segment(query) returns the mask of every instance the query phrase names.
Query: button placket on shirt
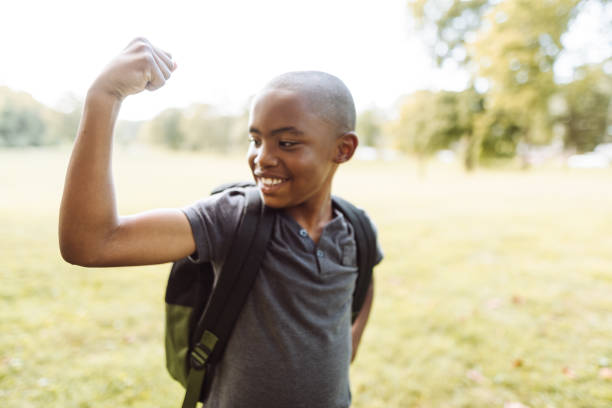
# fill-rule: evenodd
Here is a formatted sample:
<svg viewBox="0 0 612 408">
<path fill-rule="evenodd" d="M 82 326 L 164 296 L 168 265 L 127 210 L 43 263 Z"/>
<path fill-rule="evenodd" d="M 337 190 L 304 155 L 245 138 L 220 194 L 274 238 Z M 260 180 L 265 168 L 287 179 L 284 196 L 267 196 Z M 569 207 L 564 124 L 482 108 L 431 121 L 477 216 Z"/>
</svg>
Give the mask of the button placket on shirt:
<svg viewBox="0 0 612 408">
<path fill-rule="evenodd" d="M 319 273 L 321 273 L 323 268 L 322 267 L 321 262 L 325 256 L 325 255 L 324 251 L 316 247 L 314 243 L 310 238 L 308 232 L 303 228 L 299 230 L 299 234 L 302 238 L 309 239 L 310 243 L 313 245 L 313 249 L 315 249 L 314 254 L 316 258 L 316 262 L 317 268 Z"/>
</svg>

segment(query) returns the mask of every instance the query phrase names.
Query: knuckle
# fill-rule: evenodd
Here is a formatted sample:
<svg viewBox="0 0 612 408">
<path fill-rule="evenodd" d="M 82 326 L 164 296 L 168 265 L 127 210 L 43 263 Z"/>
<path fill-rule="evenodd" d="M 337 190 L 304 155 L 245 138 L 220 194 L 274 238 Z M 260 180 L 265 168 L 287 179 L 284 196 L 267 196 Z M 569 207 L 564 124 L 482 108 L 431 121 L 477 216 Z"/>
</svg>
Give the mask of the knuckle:
<svg viewBox="0 0 612 408">
<path fill-rule="evenodd" d="M 148 43 L 148 42 L 145 38 L 141 37 L 138 37 L 131 40 L 126 48 L 127 51 L 134 52 L 138 52 L 145 48 Z"/>
<path fill-rule="evenodd" d="M 136 37 L 132 40 L 131 44 L 138 43 L 145 43 L 149 44 L 150 43 L 145 37 L 139 36 L 137 37 Z"/>
<path fill-rule="evenodd" d="M 159 78 L 154 81 L 150 82 L 147 86 L 147 89 L 152 91 L 160 88 L 165 84 L 165 80 L 163 78 Z"/>
<path fill-rule="evenodd" d="M 149 67 L 155 64 L 155 60 L 151 53 L 150 53 L 145 50 L 140 52 L 139 60 L 140 60 L 144 67 Z"/>
<path fill-rule="evenodd" d="M 137 52 L 152 54 L 152 49 L 150 45 L 150 44 L 142 42 L 138 42 L 134 44 L 134 51 Z"/>
</svg>

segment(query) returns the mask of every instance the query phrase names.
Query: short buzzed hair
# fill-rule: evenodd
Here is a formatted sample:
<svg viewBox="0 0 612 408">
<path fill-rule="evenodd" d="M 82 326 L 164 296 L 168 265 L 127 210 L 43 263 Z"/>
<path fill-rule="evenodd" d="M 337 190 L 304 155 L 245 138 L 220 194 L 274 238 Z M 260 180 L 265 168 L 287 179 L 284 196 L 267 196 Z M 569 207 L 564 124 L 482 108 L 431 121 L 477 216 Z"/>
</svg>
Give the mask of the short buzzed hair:
<svg viewBox="0 0 612 408">
<path fill-rule="evenodd" d="M 327 73 L 319 71 L 295 71 L 282 74 L 273 79 L 266 85 L 265 89 L 285 89 L 298 92 L 306 96 L 309 104 L 313 111 L 324 120 L 336 126 L 339 132 L 344 133 L 355 130 L 356 120 L 356 112 L 353 98 L 350 91 L 346 85 L 337 77 Z"/>
</svg>

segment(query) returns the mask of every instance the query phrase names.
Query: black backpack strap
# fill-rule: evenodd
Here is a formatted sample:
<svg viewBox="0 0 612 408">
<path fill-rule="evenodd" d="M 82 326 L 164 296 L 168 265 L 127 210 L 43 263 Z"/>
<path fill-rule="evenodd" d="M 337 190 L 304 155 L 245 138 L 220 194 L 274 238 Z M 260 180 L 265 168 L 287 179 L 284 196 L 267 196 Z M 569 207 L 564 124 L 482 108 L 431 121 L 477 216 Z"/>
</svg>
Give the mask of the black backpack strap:
<svg viewBox="0 0 612 408">
<path fill-rule="evenodd" d="M 275 214 L 273 210 L 264 206 L 259 194 L 259 190 L 255 188 L 246 188 L 247 203 L 242 219 L 230 248 L 210 301 L 195 330 L 194 345 L 190 357 L 191 368 L 188 377 L 185 397 L 182 407 L 187 408 L 195 407 L 200 397 L 207 366 L 218 361 L 221 357 L 233 328 L 255 279 L 273 229 L 275 218 Z"/>
<path fill-rule="evenodd" d="M 245 188 L 255 186 L 254 182 L 252 181 L 243 181 L 241 182 L 231 182 L 222 184 L 213 189 L 210 194 L 212 195 L 223 192 L 224 191 L 231 188 Z"/>
<path fill-rule="evenodd" d="M 372 278 L 373 267 L 376 260 L 376 246 L 375 233 L 371 223 L 363 211 L 347 201 L 339 197 L 333 196 L 333 202 L 353 226 L 357 247 L 358 275 L 353 296 L 352 313 L 352 321 L 354 322 L 358 315 L 364 303 Z"/>
</svg>

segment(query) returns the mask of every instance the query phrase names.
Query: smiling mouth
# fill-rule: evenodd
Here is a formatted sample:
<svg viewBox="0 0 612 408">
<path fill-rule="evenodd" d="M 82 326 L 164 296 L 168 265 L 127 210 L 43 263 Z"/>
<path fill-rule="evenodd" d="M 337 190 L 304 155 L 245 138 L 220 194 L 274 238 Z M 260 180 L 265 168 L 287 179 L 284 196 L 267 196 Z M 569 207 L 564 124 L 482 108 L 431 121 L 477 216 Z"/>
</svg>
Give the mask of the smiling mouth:
<svg viewBox="0 0 612 408">
<path fill-rule="evenodd" d="M 272 189 L 282 184 L 288 180 L 288 179 L 272 177 L 266 177 L 258 176 L 257 179 L 257 185 L 261 188 L 267 190 Z"/>
<path fill-rule="evenodd" d="M 273 178 L 261 177 L 259 179 L 263 184 L 268 185 L 274 185 L 282 183 L 282 182 L 286 180 L 278 178 Z"/>
</svg>

